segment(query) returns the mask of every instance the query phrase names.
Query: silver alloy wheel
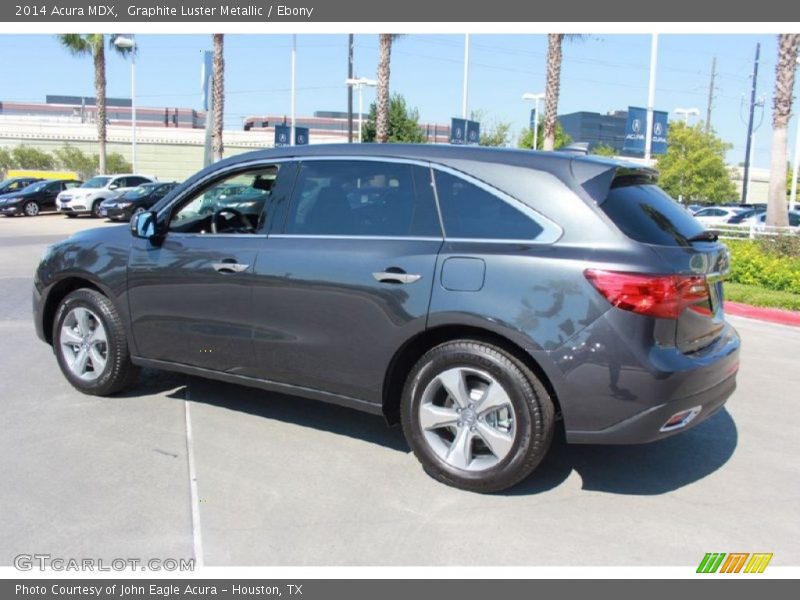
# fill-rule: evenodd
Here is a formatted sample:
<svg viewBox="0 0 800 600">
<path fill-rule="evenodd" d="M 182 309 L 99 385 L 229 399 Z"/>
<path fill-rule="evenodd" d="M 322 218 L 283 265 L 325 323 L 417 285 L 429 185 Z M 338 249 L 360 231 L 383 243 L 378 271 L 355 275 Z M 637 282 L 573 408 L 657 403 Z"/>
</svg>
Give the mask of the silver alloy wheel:
<svg viewBox="0 0 800 600">
<path fill-rule="evenodd" d="M 135 215 L 145 212 L 146 210 L 144 207 L 140 206 L 135 209 L 134 210 L 132 214 Z"/>
<path fill-rule="evenodd" d="M 516 436 L 516 416 L 514 407 L 508 394 L 499 382 L 485 371 L 466 367 L 456 367 L 442 372 L 429 383 L 423 392 L 418 413 L 419 423 L 428 446 L 444 461 L 453 467 L 468 471 L 481 471 L 494 467 L 510 453 Z"/>
<path fill-rule="evenodd" d="M 28 202 L 24 207 L 25 214 L 28 216 L 37 216 L 39 213 L 39 205 L 35 202 Z"/>
<path fill-rule="evenodd" d="M 94 381 L 101 375 L 106 366 L 108 358 L 108 343 L 106 331 L 101 321 L 95 313 L 84 307 L 76 307 L 69 312 L 62 323 L 60 339 L 60 350 L 65 363 L 73 374 L 84 381 Z"/>
</svg>

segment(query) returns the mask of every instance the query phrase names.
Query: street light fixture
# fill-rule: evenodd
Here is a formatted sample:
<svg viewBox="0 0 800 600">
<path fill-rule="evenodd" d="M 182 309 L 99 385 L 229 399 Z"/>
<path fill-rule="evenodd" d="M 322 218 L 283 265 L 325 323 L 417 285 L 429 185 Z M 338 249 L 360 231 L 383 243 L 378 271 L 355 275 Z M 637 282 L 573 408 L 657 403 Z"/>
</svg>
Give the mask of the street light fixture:
<svg viewBox="0 0 800 600">
<path fill-rule="evenodd" d="M 117 35 L 112 42 L 117 48 L 131 51 L 131 113 L 132 135 L 132 168 L 134 173 L 137 172 L 136 134 L 136 109 L 135 86 L 135 59 L 137 47 L 134 36 Z"/>
<path fill-rule="evenodd" d="M 684 123 L 688 124 L 689 116 L 693 116 L 697 117 L 701 114 L 698 108 L 675 108 L 673 112 L 679 115 L 683 115 L 684 119 Z"/>
<path fill-rule="evenodd" d="M 351 87 L 355 87 L 358 91 L 359 107 L 359 121 L 358 142 L 362 144 L 363 116 L 363 95 L 362 91 L 364 86 L 371 87 L 377 87 L 377 81 L 371 79 L 360 77 L 362 78 L 349 78 L 345 80 L 345 84 Z"/>
<path fill-rule="evenodd" d="M 534 103 L 534 117 L 533 134 L 532 149 L 537 150 L 539 111 L 539 101 L 545 99 L 545 93 L 524 93 L 521 99 L 535 102 Z"/>
</svg>

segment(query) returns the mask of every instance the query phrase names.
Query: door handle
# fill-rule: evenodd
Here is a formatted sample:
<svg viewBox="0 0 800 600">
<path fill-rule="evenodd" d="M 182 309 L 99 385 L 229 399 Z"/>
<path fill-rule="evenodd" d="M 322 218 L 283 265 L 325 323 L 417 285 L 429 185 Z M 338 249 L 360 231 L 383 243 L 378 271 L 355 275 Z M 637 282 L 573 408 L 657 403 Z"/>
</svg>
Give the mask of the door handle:
<svg viewBox="0 0 800 600">
<path fill-rule="evenodd" d="M 397 284 L 410 284 L 420 280 L 422 276 L 418 274 L 407 274 L 402 269 L 396 268 L 390 268 L 384 271 L 372 273 L 374 279 L 382 283 Z"/>
<path fill-rule="evenodd" d="M 240 273 L 245 271 L 249 268 L 248 264 L 237 263 L 234 259 L 225 259 L 224 261 L 212 263 L 212 267 L 219 273 L 227 274 Z"/>
</svg>

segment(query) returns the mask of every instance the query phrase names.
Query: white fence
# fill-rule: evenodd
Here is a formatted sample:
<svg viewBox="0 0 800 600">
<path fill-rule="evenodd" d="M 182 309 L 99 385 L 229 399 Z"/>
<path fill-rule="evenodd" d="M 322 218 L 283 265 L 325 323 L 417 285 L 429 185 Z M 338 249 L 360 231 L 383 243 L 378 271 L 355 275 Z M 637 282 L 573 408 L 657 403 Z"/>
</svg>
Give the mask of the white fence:
<svg viewBox="0 0 800 600">
<path fill-rule="evenodd" d="M 768 237 L 780 235 L 800 235 L 800 227 L 775 227 L 744 223 L 746 224 L 726 224 L 712 225 L 707 228 L 718 232 L 721 239 L 754 239 L 762 237 Z"/>
</svg>

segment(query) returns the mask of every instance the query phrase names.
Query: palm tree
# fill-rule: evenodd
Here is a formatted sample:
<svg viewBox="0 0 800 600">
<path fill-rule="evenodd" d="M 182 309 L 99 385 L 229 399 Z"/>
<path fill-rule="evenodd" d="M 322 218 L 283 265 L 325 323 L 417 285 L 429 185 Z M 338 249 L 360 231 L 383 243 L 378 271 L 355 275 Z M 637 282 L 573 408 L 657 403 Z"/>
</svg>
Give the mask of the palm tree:
<svg viewBox="0 0 800 600">
<path fill-rule="evenodd" d="M 106 83 L 105 34 L 63 34 L 58 36 L 62 45 L 75 56 L 82 56 L 91 55 L 94 63 L 95 99 L 99 152 L 99 162 L 98 169 L 101 174 L 106 174 L 106 147 L 107 131 L 106 108 Z M 112 43 L 115 37 L 112 33 L 109 43 L 109 47 L 123 56 L 133 51 L 133 48 L 118 47 Z"/>
<path fill-rule="evenodd" d="M 224 147 L 223 140 L 224 98 L 224 34 L 213 34 L 213 79 L 212 88 L 213 128 L 212 147 L 214 160 L 217 161 L 222 159 Z"/>
<path fill-rule="evenodd" d="M 562 45 L 564 38 L 573 39 L 583 37 L 579 35 L 557 33 L 559 34 L 548 34 L 547 71 L 545 95 L 544 134 L 543 148 L 546 151 L 553 151 L 555 146 L 557 113 L 560 90 L 560 79 L 562 60 Z"/>
<path fill-rule="evenodd" d="M 783 227 L 789 226 L 786 206 L 787 140 L 787 128 L 791 116 L 792 96 L 797 65 L 798 49 L 800 34 L 778 34 L 778 56 L 773 103 L 773 131 L 769 193 L 766 221 L 768 225 Z"/>
<path fill-rule="evenodd" d="M 397 34 L 379 34 L 379 47 L 380 51 L 377 75 L 376 106 L 377 107 L 376 122 L 376 141 L 379 143 L 387 143 L 389 136 L 390 87 L 390 68 L 392 44 L 400 36 Z"/>
</svg>

